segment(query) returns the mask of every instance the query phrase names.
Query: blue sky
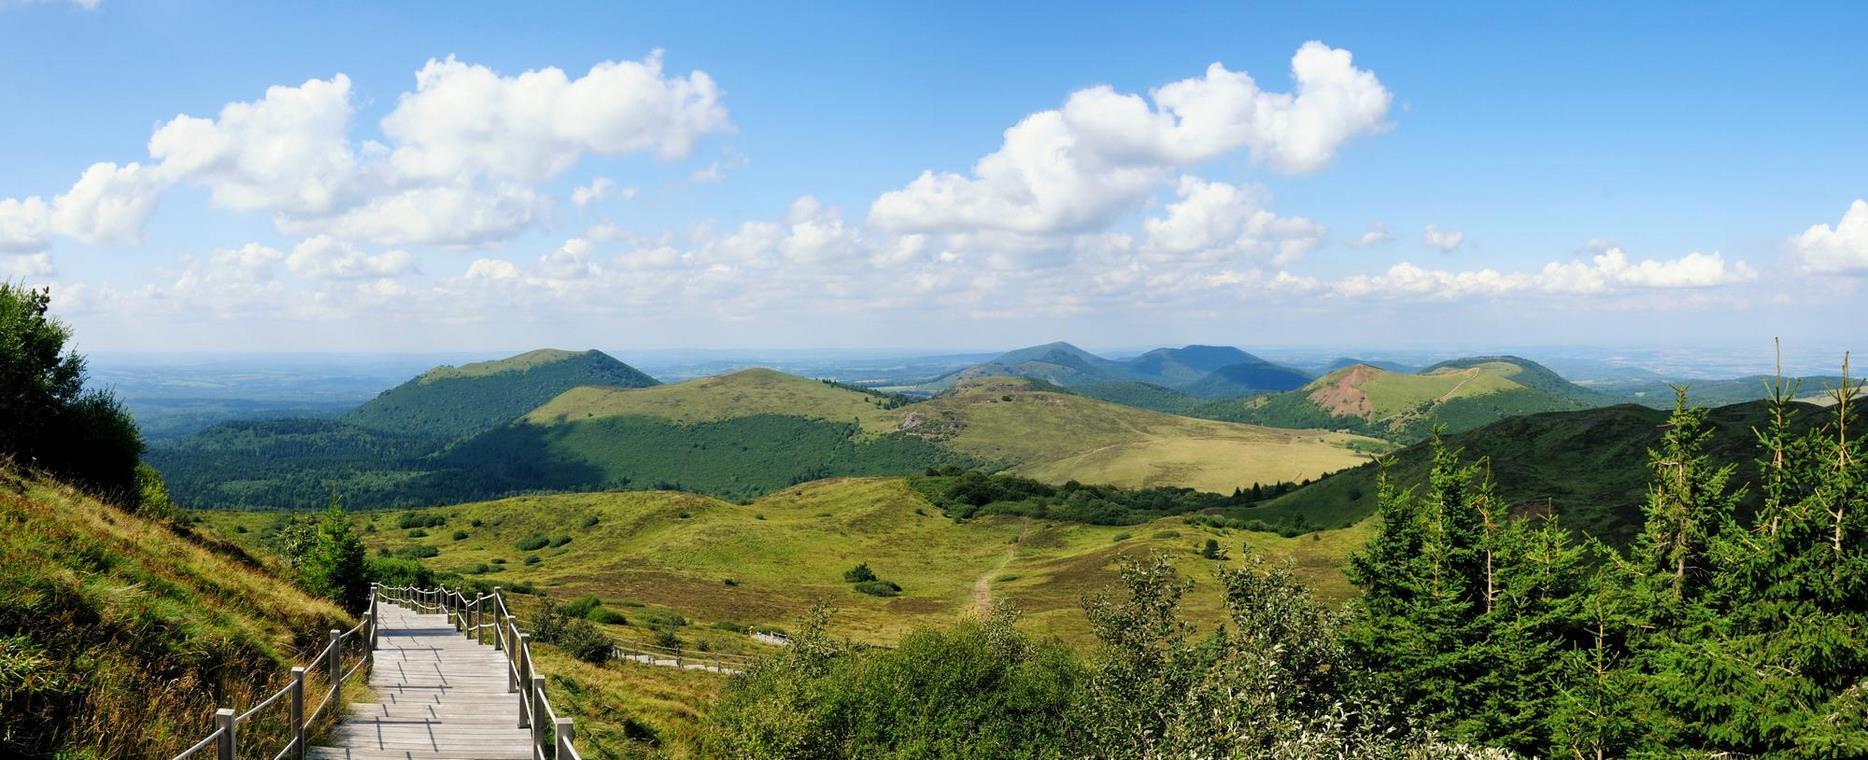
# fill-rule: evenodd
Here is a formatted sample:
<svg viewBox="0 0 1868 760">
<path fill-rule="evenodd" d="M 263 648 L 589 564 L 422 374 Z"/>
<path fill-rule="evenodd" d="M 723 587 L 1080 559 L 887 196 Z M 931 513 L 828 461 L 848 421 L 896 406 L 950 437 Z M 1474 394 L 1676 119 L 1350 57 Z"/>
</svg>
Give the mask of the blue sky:
<svg viewBox="0 0 1868 760">
<path fill-rule="evenodd" d="M 1868 11 L 1847 3 L 1785 11 L 1749 6 L 1372 9 L 1351 5 L 1048 6 L 855 4 L 811 7 L 567 4 L 544 8 L 99 2 L 94 6 L 0 0 L 0 167 L 0 273 L 47 285 L 88 348 L 112 350 L 483 350 L 538 346 L 992 348 L 1061 338 L 1088 344 L 1690 345 L 1760 349 L 1776 334 L 1810 350 L 1846 348 L 1868 298 L 1868 157 L 1868 58 L 1858 37 Z M 1292 78 L 1303 49 L 1318 66 L 1309 98 Z M 1178 110 L 1159 98 L 1177 82 L 1196 82 Z M 1009 145 L 1008 128 L 1060 121 Z M 1258 111 L 1200 126 L 1197 113 Z"/>
</svg>

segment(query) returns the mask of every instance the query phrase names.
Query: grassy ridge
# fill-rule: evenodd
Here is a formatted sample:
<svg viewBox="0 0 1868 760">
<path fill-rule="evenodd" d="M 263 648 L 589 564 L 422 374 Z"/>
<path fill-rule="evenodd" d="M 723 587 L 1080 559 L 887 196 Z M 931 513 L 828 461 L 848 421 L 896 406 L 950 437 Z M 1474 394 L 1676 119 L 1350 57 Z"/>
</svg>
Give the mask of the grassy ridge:
<svg viewBox="0 0 1868 760">
<path fill-rule="evenodd" d="M 305 596 L 239 551 L 98 502 L 66 486 L 0 470 L 0 755 L 21 756 L 169 757 L 208 733 L 216 706 L 246 707 L 285 683 L 291 666 L 322 646 L 328 629 L 349 627 L 354 622 L 331 604 Z M 280 721 L 271 716 L 242 728 L 258 742 L 280 740 Z"/>
<path fill-rule="evenodd" d="M 750 369 L 732 373 L 650 388 L 582 387 L 569 390 L 523 415 L 524 421 L 536 424 L 552 424 L 622 416 L 652 417 L 678 423 L 714 422 L 735 417 L 768 414 L 836 421 L 862 420 L 866 430 L 883 433 L 883 396 L 765 369 Z"/>
<path fill-rule="evenodd" d="M 581 386 L 647 387 L 656 384 L 656 380 L 596 350 L 578 353 L 542 349 L 499 361 L 437 368 L 385 392 L 346 415 L 345 421 L 367 429 L 421 434 L 450 440 L 502 425 L 570 389 Z"/>
</svg>

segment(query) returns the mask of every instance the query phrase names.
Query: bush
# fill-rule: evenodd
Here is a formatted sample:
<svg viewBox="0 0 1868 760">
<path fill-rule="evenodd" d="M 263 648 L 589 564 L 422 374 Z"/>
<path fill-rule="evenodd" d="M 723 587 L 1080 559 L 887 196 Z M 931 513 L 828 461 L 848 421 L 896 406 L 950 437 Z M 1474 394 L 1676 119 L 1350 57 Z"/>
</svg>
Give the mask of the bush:
<svg viewBox="0 0 1868 760">
<path fill-rule="evenodd" d="M 869 595 L 881 597 L 891 597 L 899 595 L 902 589 L 899 585 L 889 581 L 877 580 L 872 580 L 854 584 L 854 590 Z"/>
<path fill-rule="evenodd" d="M 438 527 L 444 525 L 446 521 L 445 516 L 438 514 L 425 515 L 413 512 L 405 512 L 399 517 L 397 525 L 399 529 Z"/>
<path fill-rule="evenodd" d="M 566 614 L 575 617 L 588 617 L 592 611 L 601 607 L 601 602 L 596 596 L 586 595 L 575 598 L 564 604 L 563 608 Z"/>
<path fill-rule="evenodd" d="M 1207 538 L 1201 551 L 1202 558 L 1211 560 L 1222 559 L 1224 555 L 1223 554 L 1216 539 Z"/>
<path fill-rule="evenodd" d="M 393 556 L 414 559 L 430 558 L 438 556 L 440 552 L 437 547 L 424 545 L 416 545 L 402 547 L 395 550 Z"/>
<path fill-rule="evenodd" d="M 572 537 L 568 535 L 562 535 L 550 540 L 549 546 L 555 548 L 563 546 L 571 542 Z"/>
<path fill-rule="evenodd" d="M 843 572 L 843 578 L 845 582 L 854 583 L 868 582 L 877 580 L 877 576 L 869 567 L 866 563 L 861 563 Z"/>
<path fill-rule="evenodd" d="M 467 539 L 470 535 L 465 531 L 458 530 L 452 533 L 452 540 L 459 541 Z"/>
<path fill-rule="evenodd" d="M 1171 530 L 1156 531 L 1152 536 L 1155 539 L 1170 539 L 1177 538 L 1181 535 L 1179 531 Z"/>
<path fill-rule="evenodd" d="M 598 607 L 588 614 L 588 618 L 594 622 L 601 624 L 614 625 L 628 625 L 629 622 L 625 615 L 621 612 L 602 607 Z"/>
<path fill-rule="evenodd" d="M 524 559 L 524 564 L 530 566 L 539 564 L 542 560 L 540 556 L 535 554 L 527 554 Z"/>
<path fill-rule="evenodd" d="M 680 615 L 668 610 L 653 608 L 640 608 L 634 615 L 637 623 L 651 627 L 664 628 L 682 627 L 688 625 L 688 621 Z"/>
<path fill-rule="evenodd" d="M 498 565 L 502 565 L 507 564 L 508 560 L 504 558 L 494 558 L 489 561 L 493 564 Z"/>
<path fill-rule="evenodd" d="M 544 548 L 550 544 L 550 539 L 542 534 L 534 534 L 515 542 L 514 546 L 519 550 L 528 552 Z"/>
<path fill-rule="evenodd" d="M 470 527 L 478 528 L 483 526 L 483 522 L 480 518 L 475 518 L 470 521 Z"/>
<path fill-rule="evenodd" d="M 589 515 L 582 522 L 582 527 L 586 529 L 594 527 L 599 524 L 599 517 L 595 515 Z"/>
<path fill-rule="evenodd" d="M 404 586 L 431 587 L 435 584 L 434 572 L 416 560 L 406 558 L 373 558 L 366 561 L 368 579 L 387 586 Z"/>
<path fill-rule="evenodd" d="M 653 639 L 653 643 L 657 646 L 678 651 L 682 649 L 684 644 L 683 640 L 671 630 L 667 629 L 656 629 Z"/>
<path fill-rule="evenodd" d="M 737 580 L 729 577 L 723 579 L 723 585 L 727 587 L 737 587 L 739 584 Z"/>
<path fill-rule="evenodd" d="M 573 657 L 588 663 L 600 666 L 609 660 L 613 652 L 614 643 L 588 619 L 573 619 L 564 624 L 555 643 Z"/>
<path fill-rule="evenodd" d="M 1131 536 L 1128 532 L 1121 532 L 1112 536 L 1112 542 L 1119 543 L 1128 540 Z"/>
<path fill-rule="evenodd" d="M 708 626 L 712 629 L 734 633 L 743 633 L 749 630 L 750 626 L 736 621 L 715 621 Z"/>
<path fill-rule="evenodd" d="M 624 599 L 616 601 L 619 606 L 635 608 L 641 608 L 646 606 L 645 604 L 639 601 L 631 599 Z"/>
<path fill-rule="evenodd" d="M 415 529 L 409 531 L 407 535 L 410 538 L 425 538 L 428 534 L 424 529 Z"/>
</svg>

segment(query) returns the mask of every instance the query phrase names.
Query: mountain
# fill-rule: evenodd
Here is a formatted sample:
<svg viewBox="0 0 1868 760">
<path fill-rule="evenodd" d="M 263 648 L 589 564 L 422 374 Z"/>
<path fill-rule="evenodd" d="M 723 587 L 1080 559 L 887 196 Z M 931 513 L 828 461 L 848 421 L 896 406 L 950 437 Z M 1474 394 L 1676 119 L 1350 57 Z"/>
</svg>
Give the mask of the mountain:
<svg viewBox="0 0 1868 760">
<path fill-rule="evenodd" d="M 1003 464 L 1015 472 L 1054 483 L 1069 480 L 1130 486 L 1174 485 L 1224 493 L 1257 482 L 1297 481 L 1362 462 L 1362 450 L 1375 442 L 1356 436 L 1310 430 L 1295 431 L 1178 416 L 1118 405 L 1066 392 L 1026 378 L 998 377 L 969 380 L 930 400 L 888 411 L 897 430 L 918 436 L 975 459 Z"/>
<path fill-rule="evenodd" d="M 580 386 L 641 387 L 656 385 L 658 381 L 597 350 L 574 352 L 546 348 L 495 361 L 437 367 L 362 404 L 343 418 L 346 422 L 369 429 L 457 438 L 487 430 L 518 417 L 564 392 Z"/>
<path fill-rule="evenodd" d="M 196 533 L 194 529 L 115 508 L 67 485 L 0 468 L 0 610 L 0 753 L 8 757 L 171 757 L 206 734 L 217 706 L 248 705 L 289 680 L 290 667 L 310 659 L 324 643 L 324 631 L 349 628 L 355 621 L 330 603 L 309 597 L 242 550 Z M 242 727 L 242 736 L 265 746 L 282 746 L 280 721 L 261 720 Z"/>
<path fill-rule="evenodd" d="M 1329 362 L 1326 366 L 1326 373 L 1362 364 L 1378 368 L 1386 371 L 1407 374 L 1415 374 L 1420 368 L 1396 362 L 1373 360 L 1366 360 L 1349 357 L 1342 357 Z"/>
<path fill-rule="evenodd" d="M 1280 427 L 1337 429 L 1357 432 L 1402 442 L 1413 442 L 1426 437 L 1437 424 L 1453 432 L 1475 428 L 1507 417 L 1540 412 L 1583 409 L 1604 404 L 1608 399 L 1568 382 L 1536 363 L 1514 357 L 1479 357 L 1439 363 L 1416 374 L 1390 372 L 1364 363 L 1336 370 L 1296 390 L 1206 405 L 1190 413 L 1200 416 Z"/>
<path fill-rule="evenodd" d="M 1446 443 L 1463 451 L 1464 459 L 1487 461 L 1498 496 L 1522 512 L 1553 510 L 1570 529 L 1583 531 L 1613 543 L 1624 543 L 1638 532 L 1651 473 L 1646 452 L 1658 442 L 1669 413 L 1632 403 L 1578 411 L 1550 412 L 1511 418 L 1445 437 Z M 1302 524 L 1311 527 L 1338 527 L 1374 514 L 1378 471 L 1372 464 L 1340 472 L 1239 514 L 1275 525 Z M 1717 463 L 1738 465 L 1740 480 L 1751 480 L 1759 453 L 1753 429 L 1764 425 L 1768 409 L 1762 401 L 1713 408 L 1708 415 L 1713 431 L 1707 450 Z M 1398 487 L 1424 486 L 1432 452 L 1425 442 L 1394 452 L 1389 476 Z M 1799 430 L 1814 428 L 1831 418 L 1817 407 L 1800 405 L 1800 413 L 1792 418 Z M 1748 494 L 1747 509 L 1755 508 L 1759 495 L 1754 487 Z"/>
<path fill-rule="evenodd" d="M 1103 387 L 1091 395 L 1110 399 L 1135 398 L 1143 401 L 1143 408 L 1172 409 L 1172 403 L 1151 392 L 1119 385 L 1140 383 L 1207 399 L 1237 398 L 1259 392 L 1289 390 L 1303 385 L 1310 377 L 1297 370 L 1277 365 L 1234 347 L 1199 345 L 1155 349 L 1123 361 L 1106 359 L 1067 343 L 1058 342 L 1007 352 L 991 361 L 959 370 L 918 389 L 937 392 L 967 379 L 1001 376 L 1033 378 L 1069 388 Z"/>
<path fill-rule="evenodd" d="M 1700 379 L 1671 381 L 1658 379 L 1640 380 L 1592 385 L 1592 389 L 1609 396 L 1660 409 L 1671 409 L 1674 401 L 1673 385 L 1686 385 L 1692 403 L 1707 406 L 1720 406 L 1762 399 L 1766 393 L 1766 383 L 1775 378 L 1765 375 L 1752 375 L 1725 379 Z M 1842 378 L 1838 376 L 1807 376 L 1786 378 L 1789 383 L 1800 383 L 1800 396 L 1806 398 L 1819 397 L 1824 391 L 1840 387 Z"/>
<path fill-rule="evenodd" d="M 1266 391 L 1289 391 L 1303 386 L 1312 379 L 1300 371 L 1252 357 L 1250 360 L 1219 367 L 1194 382 L 1178 387 L 1179 391 L 1193 396 L 1210 399 L 1238 398 Z"/>
<path fill-rule="evenodd" d="M 309 417 L 227 421 L 149 450 L 145 457 L 163 473 L 177 502 L 192 506 L 237 506 L 263 508 L 316 508 L 337 489 L 358 506 L 414 506 L 448 499 L 481 487 L 471 473 L 454 473 L 436 466 L 434 458 L 453 443 L 495 429 L 567 391 L 587 385 L 642 387 L 657 385 L 652 378 L 599 351 L 536 350 L 502 360 L 433 368 L 338 417 Z"/>
</svg>

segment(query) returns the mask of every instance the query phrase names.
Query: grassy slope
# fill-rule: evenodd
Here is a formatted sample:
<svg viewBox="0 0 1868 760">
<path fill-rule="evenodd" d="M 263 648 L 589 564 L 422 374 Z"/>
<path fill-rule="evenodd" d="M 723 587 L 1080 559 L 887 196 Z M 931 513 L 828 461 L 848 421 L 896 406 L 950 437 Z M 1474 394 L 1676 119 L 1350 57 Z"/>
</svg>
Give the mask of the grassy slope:
<svg viewBox="0 0 1868 760">
<path fill-rule="evenodd" d="M 522 415 L 566 391 L 581 386 L 643 387 L 656 384 L 656 380 L 596 350 L 577 353 L 542 349 L 495 362 L 472 363 L 459 367 L 439 367 L 385 392 L 346 415 L 346 422 L 370 429 L 425 434 L 443 438 L 457 438 L 490 429 Z"/>
<path fill-rule="evenodd" d="M 579 387 L 556 397 L 523 416 L 528 423 L 547 424 L 630 415 L 652 417 L 679 423 L 705 422 L 758 414 L 788 415 L 835 421 L 862 420 L 866 429 L 881 431 L 883 416 L 877 396 L 767 369 L 749 369 L 730 374 L 647 388 Z"/>
<path fill-rule="evenodd" d="M 1552 382 L 1570 385 L 1539 367 L 1525 367 L 1500 358 L 1441 364 L 1417 374 L 1396 373 L 1361 364 L 1333 371 L 1298 390 L 1206 405 L 1191 413 L 1201 416 L 1283 427 L 1317 427 L 1348 430 L 1408 442 L 1421 440 L 1438 424 L 1457 433 L 1511 416 L 1549 411 L 1582 409 L 1596 404 L 1588 392 L 1574 386 L 1575 393 L 1564 393 Z"/>
<path fill-rule="evenodd" d="M 1463 449 L 1467 459 L 1487 458 L 1500 496 L 1522 509 L 1553 509 L 1568 526 L 1620 544 L 1640 529 L 1641 509 L 1650 475 L 1646 451 L 1658 441 L 1667 413 L 1631 404 L 1571 412 L 1555 412 L 1513 418 L 1447 437 L 1448 443 Z M 1311 526 L 1338 526 L 1369 516 L 1375 508 L 1377 473 L 1373 465 L 1345 471 L 1239 514 L 1273 521 L 1303 515 Z M 1749 480 L 1756 451 L 1752 429 L 1764 423 L 1764 409 L 1759 402 L 1715 408 L 1708 417 L 1716 432 L 1709 451 L 1721 461 L 1738 465 L 1741 479 Z M 1428 462 L 1427 444 L 1418 444 L 1396 453 L 1390 475 L 1399 486 L 1424 483 Z M 1802 427 L 1820 424 L 1827 415 L 1808 407 L 1796 419 Z"/>
<path fill-rule="evenodd" d="M 354 622 L 331 604 L 307 597 L 236 550 L 100 503 L 68 487 L 0 470 L 0 650 L 0 755 L 21 756 L 169 757 L 207 733 L 216 706 L 245 707 L 284 683 L 292 665 L 323 645 L 326 631 Z M 262 722 L 245 728 L 258 738 L 278 739 L 278 726 Z"/>
<path fill-rule="evenodd" d="M 1009 596 L 1028 613 L 1026 626 L 1079 644 L 1089 639 L 1080 596 L 1114 582 L 1112 563 L 1118 553 L 1167 550 L 1191 576 L 1211 580 L 1211 566 L 1196 550 L 1211 535 L 1236 555 L 1243 540 L 1259 551 L 1296 560 L 1302 575 L 1326 596 L 1342 599 L 1350 593 L 1339 569 L 1344 555 L 1363 540 L 1365 527 L 1291 539 L 1260 533 L 1222 533 L 1170 518 L 1143 525 L 1115 527 L 1047 523 L 999 517 L 958 523 L 947 519 L 897 478 L 860 478 L 811 482 L 741 505 L 691 494 L 650 492 L 551 495 L 435 508 L 449 523 L 419 539 L 394 528 L 396 515 L 380 515 L 366 539 L 375 546 L 396 548 L 418 543 L 438 547 L 440 555 L 424 562 L 440 570 L 469 570 L 502 558 L 506 569 L 478 576 L 499 583 L 533 582 L 559 598 L 593 593 L 616 607 L 623 598 L 674 610 L 694 621 L 682 636 L 702 636 L 697 627 L 714 621 L 790 625 L 819 598 L 837 608 L 836 629 L 861 640 L 887 644 L 915 626 L 946 622 L 974 608 L 976 585 L 983 576 L 994 596 Z M 856 594 L 841 578 L 841 572 L 860 561 L 905 588 L 902 596 L 886 599 Z M 570 544 L 535 552 L 541 559 L 529 567 L 514 543 L 534 533 L 572 536 Z M 251 537 L 272 515 L 215 512 L 210 519 L 219 526 L 247 525 Z M 1209 619 L 1217 619 L 1220 603 L 1211 583 L 1204 583 L 1189 604 Z M 641 639 L 645 634 L 632 626 L 612 633 Z M 730 650 L 734 642 L 717 638 L 715 647 Z M 451 539 L 455 529 L 470 533 L 461 541 Z"/>
<path fill-rule="evenodd" d="M 894 420 L 974 458 L 1013 464 L 1016 472 L 1055 483 L 1070 480 L 1131 486 L 1177 485 L 1222 493 L 1250 484 L 1300 480 L 1361 463 L 1362 457 L 1347 447 L 1357 436 L 1306 430 L 1286 430 L 1175 416 L 1098 401 L 1071 394 L 1034 390 L 1030 382 L 1017 378 L 990 378 L 966 382 L 940 397 L 891 411 Z"/>
</svg>

